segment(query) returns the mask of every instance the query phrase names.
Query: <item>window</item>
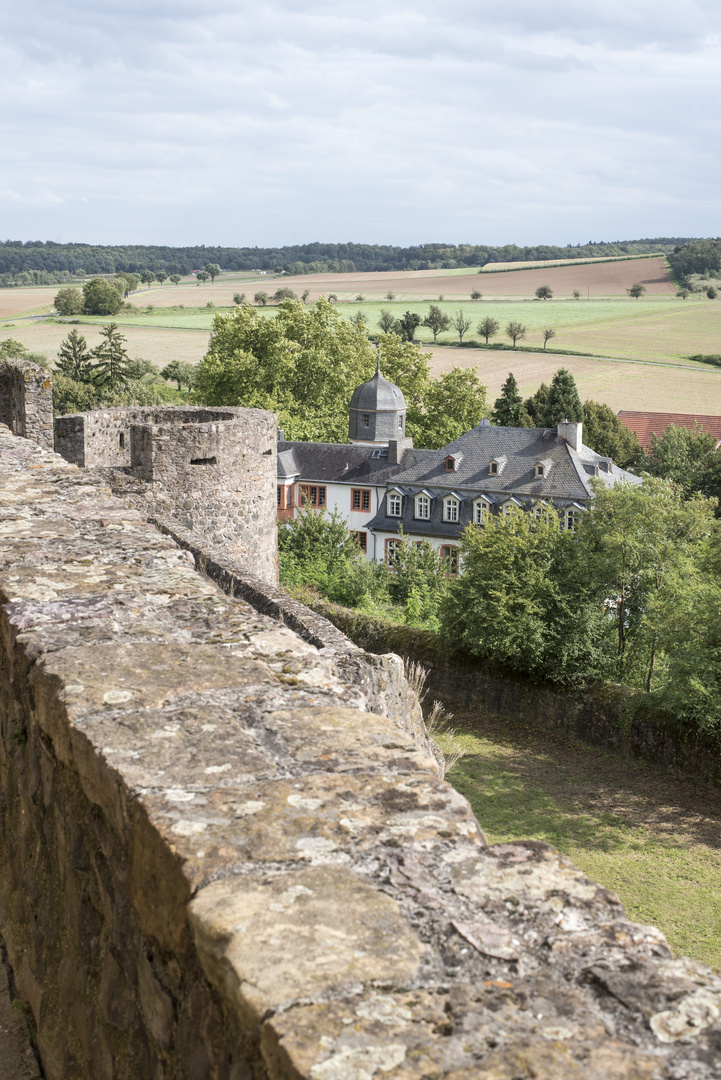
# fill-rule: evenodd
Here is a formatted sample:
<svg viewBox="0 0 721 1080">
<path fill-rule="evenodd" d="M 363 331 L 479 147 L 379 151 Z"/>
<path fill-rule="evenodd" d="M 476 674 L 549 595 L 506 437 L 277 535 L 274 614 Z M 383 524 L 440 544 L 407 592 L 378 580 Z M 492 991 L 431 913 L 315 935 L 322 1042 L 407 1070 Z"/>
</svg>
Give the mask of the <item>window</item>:
<svg viewBox="0 0 721 1080">
<path fill-rule="evenodd" d="M 535 476 L 541 478 L 545 476 L 545 469 L 543 464 L 536 464 L 535 469 Z"/>
<path fill-rule="evenodd" d="M 456 467 L 456 463 L 454 458 L 452 456 L 448 456 L 445 460 L 445 471 L 455 471 Z"/>
<path fill-rule="evenodd" d="M 326 487 L 322 486 L 299 484 L 300 492 L 300 501 L 302 506 L 317 508 L 325 507 L 326 503 Z"/>
<path fill-rule="evenodd" d="M 574 532 L 576 528 L 579 518 L 578 512 L 575 508 L 571 507 L 565 510 L 563 520 L 564 528 L 568 531 Z"/>
<path fill-rule="evenodd" d="M 351 509 L 354 511 L 369 511 L 371 503 L 371 493 L 370 489 L 351 489 Z"/>
<path fill-rule="evenodd" d="M 544 501 L 539 501 L 534 505 L 533 510 L 533 515 L 534 519 L 538 519 L 546 512 L 550 510 L 549 504 Z"/>
<path fill-rule="evenodd" d="M 515 513 L 520 512 L 520 506 L 516 503 L 510 500 L 504 504 L 502 509 L 502 513 L 505 518 Z"/>
<path fill-rule="evenodd" d="M 389 516 L 400 517 L 402 512 L 402 498 L 400 494 L 396 493 L 392 493 L 387 495 L 387 515 Z"/>
<path fill-rule="evenodd" d="M 119 446 L 121 449 L 124 448 L 125 444 L 125 436 L 123 432 L 119 433 Z"/>
<path fill-rule="evenodd" d="M 368 535 L 366 531 L 356 531 L 351 534 L 355 536 L 358 542 L 360 549 L 363 553 L 367 553 L 367 537 Z"/>
<path fill-rule="evenodd" d="M 393 564 L 400 554 L 402 547 L 402 542 L 397 539 L 390 538 L 385 541 L 386 562 L 389 566 Z"/>
<path fill-rule="evenodd" d="M 458 522 L 459 518 L 459 503 L 457 499 L 453 497 L 449 497 L 444 500 L 443 507 L 443 518 L 444 522 Z"/>
<path fill-rule="evenodd" d="M 445 545 L 440 548 L 441 557 L 445 564 L 446 568 L 446 573 L 451 576 L 457 576 L 459 571 L 459 551 L 458 547 L 451 545 Z"/>
<path fill-rule="evenodd" d="M 490 512 L 490 505 L 486 499 L 477 499 L 473 505 L 473 520 L 475 524 L 484 524 L 488 519 Z"/>
<path fill-rule="evenodd" d="M 398 427 L 399 431 L 403 431 L 404 421 L 404 420 L 403 416 L 399 416 L 398 419 Z"/>
<path fill-rule="evenodd" d="M 489 475 L 498 475 L 499 471 L 499 466 L 497 461 L 491 461 L 489 467 Z"/>
<path fill-rule="evenodd" d="M 415 518 L 422 520 L 430 520 L 431 500 L 427 495 L 421 494 L 416 497 L 415 502 Z"/>
<path fill-rule="evenodd" d="M 282 509 L 283 505 L 283 489 L 279 484 L 277 487 L 277 507 Z"/>
<path fill-rule="evenodd" d="M 362 413 L 362 425 L 365 429 L 370 427 L 370 413 Z"/>
</svg>

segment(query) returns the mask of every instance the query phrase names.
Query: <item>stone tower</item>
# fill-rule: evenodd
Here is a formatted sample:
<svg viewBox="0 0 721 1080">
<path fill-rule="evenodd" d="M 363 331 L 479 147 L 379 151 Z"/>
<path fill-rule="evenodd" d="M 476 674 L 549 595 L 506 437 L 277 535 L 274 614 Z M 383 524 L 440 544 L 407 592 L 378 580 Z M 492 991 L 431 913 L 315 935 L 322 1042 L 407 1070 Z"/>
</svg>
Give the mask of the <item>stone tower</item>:
<svg viewBox="0 0 721 1080">
<path fill-rule="evenodd" d="M 381 375 L 379 359 L 376 372 L 373 378 L 362 384 L 354 391 L 349 408 L 349 438 L 351 443 L 366 445 L 387 445 L 393 440 L 404 440 L 406 432 L 406 403 L 401 390 Z"/>
</svg>

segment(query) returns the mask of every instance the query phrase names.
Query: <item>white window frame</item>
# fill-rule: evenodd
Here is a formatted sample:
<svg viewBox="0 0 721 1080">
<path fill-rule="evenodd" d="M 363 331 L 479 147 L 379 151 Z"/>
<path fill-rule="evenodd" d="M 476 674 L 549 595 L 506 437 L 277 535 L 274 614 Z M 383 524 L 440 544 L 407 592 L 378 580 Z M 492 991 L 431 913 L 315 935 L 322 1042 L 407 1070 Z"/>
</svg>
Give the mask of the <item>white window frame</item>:
<svg viewBox="0 0 721 1080">
<path fill-rule="evenodd" d="M 576 507 L 568 507 L 564 509 L 563 516 L 563 526 L 565 531 L 575 532 L 577 526 L 580 520 L 581 511 Z"/>
<path fill-rule="evenodd" d="M 431 500 L 429 496 L 425 494 L 420 494 L 415 497 L 415 515 L 416 519 L 426 521 L 430 520 L 431 514 Z M 426 512 L 421 512 L 423 510 Z"/>
<path fill-rule="evenodd" d="M 474 524 L 484 524 L 489 518 L 491 511 L 491 506 L 487 499 L 482 498 L 474 500 L 473 507 L 473 520 Z"/>
<path fill-rule="evenodd" d="M 402 517 L 402 496 L 396 492 L 387 494 L 387 516 L 394 517 Z"/>
<path fill-rule="evenodd" d="M 503 504 L 502 511 L 502 516 L 505 518 L 511 514 L 515 512 L 520 512 L 522 508 L 516 503 L 510 500 Z"/>
<path fill-rule="evenodd" d="M 443 521 L 449 523 L 458 523 L 460 519 L 460 501 L 452 495 L 443 499 Z"/>
<path fill-rule="evenodd" d="M 545 466 L 538 462 L 535 466 L 535 478 L 545 478 Z"/>
</svg>

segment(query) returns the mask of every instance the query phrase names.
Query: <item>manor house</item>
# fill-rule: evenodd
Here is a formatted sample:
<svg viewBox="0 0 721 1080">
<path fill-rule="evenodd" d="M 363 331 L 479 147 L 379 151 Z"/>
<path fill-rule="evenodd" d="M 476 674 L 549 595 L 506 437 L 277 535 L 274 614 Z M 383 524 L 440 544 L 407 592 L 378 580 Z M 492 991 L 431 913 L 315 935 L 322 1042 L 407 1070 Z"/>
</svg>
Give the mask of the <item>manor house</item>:
<svg viewBox="0 0 721 1080">
<path fill-rule="evenodd" d="M 492 514 L 506 514 L 515 509 L 531 512 L 551 505 L 560 516 L 564 528 L 571 530 L 593 496 L 592 479 L 611 486 L 621 480 L 636 484 L 641 480 L 583 444 L 581 423 L 562 421 L 555 429 L 496 427 L 486 420 L 439 451 L 416 449 L 406 433 L 406 404 L 401 390 L 382 376 L 379 366 L 374 376 L 355 390 L 349 406 L 349 444 L 331 444 L 285 440 L 281 431 L 278 449 L 277 509 L 280 520 L 295 518 L 302 507 L 341 512 L 370 561 L 388 561 L 401 533 L 413 541 L 428 540 L 448 561 L 452 572 L 457 572 L 460 537 L 469 523 L 482 525 Z"/>
</svg>

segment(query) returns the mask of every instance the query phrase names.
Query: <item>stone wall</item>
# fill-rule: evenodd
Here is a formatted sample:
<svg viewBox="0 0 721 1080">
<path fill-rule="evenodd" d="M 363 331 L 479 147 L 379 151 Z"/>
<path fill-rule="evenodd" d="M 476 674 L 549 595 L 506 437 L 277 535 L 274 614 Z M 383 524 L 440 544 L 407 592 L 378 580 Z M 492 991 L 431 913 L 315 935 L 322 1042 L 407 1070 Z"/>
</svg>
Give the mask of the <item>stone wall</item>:
<svg viewBox="0 0 721 1080">
<path fill-rule="evenodd" d="M 315 610 L 363 649 L 380 654 L 392 650 L 406 660 L 418 662 L 428 671 L 428 694 L 469 707 L 478 707 L 520 723 L 556 730 L 595 745 L 607 747 L 662 766 L 677 775 L 721 788 L 721 755 L 717 739 L 697 729 L 685 727 L 653 707 L 650 695 L 614 683 L 578 691 L 549 683 L 535 683 L 518 675 L 500 671 L 459 650 L 449 651 L 436 633 L 398 625 L 319 600 L 312 603 Z"/>
<path fill-rule="evenodd" d="M 14 359 L 0 362 L 0 423 L 5 424 L 13 433 L 31 439 L 48 450 L 53 448 L 53 420 L 52 377 L 50 372 L 36 364 L 23 360 Z"/>
<path fill-rule="evenodd" d="M 82 466 L 123 469 L 126 476 L 118 476 L 113 483 L 139 508 L 173 518 L 180 526 L 240 559 L 253 574 L 270 583 L 278 582 L 275 495 L 277 471 L 276 417 L 257 409 L 186 407 L 107 409 L 57 418 L 55 428 L 55 449 L 68 461 Z"/>
<path fill-rule="evenodd" d="M 45 1080 L 476 1080 L 711 1080 L 719 1075 L 721 979 L 696 962 L 672 959 L 659 931 L 628 923 L 618 900 L 545 845 L 529 840 L 488 846 L 467 802 L 437 775 L 437 764 L 391 721 L 368 712 L 363 693 L 341 681 L 324 652 L 196 572 L 190 555 L 112 494 L 99 473 L 80 470 L 7 431 L 0 438 L 0 598 L 3 654 L 0 669 L 0 925 L 19 992 L 33 1010 Z"/>
</svg>

